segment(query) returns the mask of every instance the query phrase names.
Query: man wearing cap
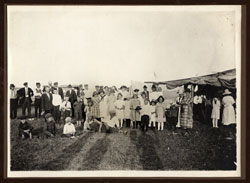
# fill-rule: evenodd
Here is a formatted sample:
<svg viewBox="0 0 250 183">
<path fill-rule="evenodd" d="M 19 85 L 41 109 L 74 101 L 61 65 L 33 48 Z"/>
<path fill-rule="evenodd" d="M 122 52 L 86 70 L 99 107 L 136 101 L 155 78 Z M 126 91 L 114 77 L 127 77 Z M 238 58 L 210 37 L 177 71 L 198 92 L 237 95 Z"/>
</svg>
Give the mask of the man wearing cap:
<svg viewBox="0 0 250 183">
<path fill-rule="evenodd" d="M 15 85 L 14 84 L 10 84 L 10 95 L 9 93 L 10 99 L 10 117 L 11 119 L 15 119 L 17 116 L 17 92 L 15 88 Z"/>
<path fill-rule="evenodd" d="M 95 86 L 95 90 L 98 94 L 100 90 L 100 86 L 98 85 Z"/>
<path fill-rule="evenodd" d="M 57 90 L 59 95 L 60 95 L 63 101 L 64 97 L 63 89 L 58 86 L 58 82 L 55 82 L 54 85 L 53 90 Z"/>
<path fill-rule="evenodd" d="M 24 87 L 18 90 L 18 92 L 17 92 L 20 97 L 20 102 L 22 106 L 22 115 L 26 116 L 25 115 L 26 108 L 28 111 L 28 117 L 31 117 L 31 106 L 32 100 L 31 98 L 34 94 L 32 89 L 28 87 L 28 83 L 26 81 L 24 84 Z"/>
<path fill-rule="evenodd" d="M 74 118 L 74 113 L 75 113 L 73 105 L 77 99 L 77 97 L 76 93 L 72 87 L 72 86 L 70 83 L 68 86 L 69 90 L 66 92 L 66 96 L 69 97 L 69 100 L 71 104 L 72 114 L 72 118 Z"/>
<path fill-rule="evenodd" d="M 52 81 L 49 81 L 48 84 L 49 89 L 49 93 L 53 93 L 53 88 Z"/>
<path fill-rule="evenodd" d="M 145 85 L 143 86 L 143 90 L 141 94 L 141 96 L 144 92 L 146 98 L 149 99 L 149 91 L 147 90 L 147 86 Z"/>
<path fill-rule="evenodd" d="M 43 93 L 41 99 L 42 113 L 46 114 L 48 113 L 52 113 L 53 106 L 52 103 L 52 93 L 51 95 L 49 86 L 45 86 L 45 93 Z"/>
<path fill-rule="evenodd" d="M 36 118 L 40 118 L 41 114 L 41 101 L 42 91 L 40 87 L 41 87 L 41 85 L 38 81 L 36 84 L 36 88 L 34 93 L 35 99 L 35 116 Z"/>
</svg>

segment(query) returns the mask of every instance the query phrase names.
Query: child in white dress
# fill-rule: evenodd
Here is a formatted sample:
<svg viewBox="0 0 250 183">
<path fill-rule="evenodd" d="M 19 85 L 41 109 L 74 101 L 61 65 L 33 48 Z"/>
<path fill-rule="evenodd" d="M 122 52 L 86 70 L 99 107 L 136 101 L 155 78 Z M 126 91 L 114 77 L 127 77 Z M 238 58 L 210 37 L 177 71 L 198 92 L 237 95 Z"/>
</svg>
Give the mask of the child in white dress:
<svg viewBox="0 0 250 183">
<path fill-rule="evenodd" d="M 158 128 L 159 132 L 161 129 L 162 131 L 164 127 L 165 111 L 165 107 L 163 103 L 164 102 L 164 98 L 161 96 L 160 96 L 157 101 L 159 102 L 156 104 L 156 116 L 158 124 Z"/>
<path fill-rule="evenodd" d="M 125 104 L 124 100 L 122 100 L 122 95 L 123 94 L 119 93 L 118 92 L 117 99 L 114 104 L 115 105 L 116 113 L 116 117 L 118 118 L 119 122 L 119 127 L 120 129 L 123 125 L 124 114 Z"/>
<path fill-rule="evenodd" d="M 106 95 L 105 94 L 103 90 L 100 91 L 100 96 L 101 100 L 99 106 L 100 104 L 100 114 L 101 120 L 107 117 L 108 115 L 108 96 Z"/>
<path fill-rule="evenodd" d="M 211 119 L 212 117 L 213 128 L 218 128 L 218 121 L 220 118 L 220 107 L 221 105 L 219 100 L 215 97 L 212 102 L 213 109 L 212 110 Z"/>
</svg>

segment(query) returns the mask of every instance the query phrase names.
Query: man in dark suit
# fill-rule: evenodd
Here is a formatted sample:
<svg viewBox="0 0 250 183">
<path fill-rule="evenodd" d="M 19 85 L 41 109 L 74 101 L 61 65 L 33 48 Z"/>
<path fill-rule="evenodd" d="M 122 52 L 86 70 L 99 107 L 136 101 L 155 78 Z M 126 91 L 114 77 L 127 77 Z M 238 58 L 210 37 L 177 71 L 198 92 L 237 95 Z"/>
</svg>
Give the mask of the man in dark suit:
<svg viewBox="0 0 250 183">
<path fill-rule="evenodd" d="M 24 88 L 19 89 L 17 93 L 18 93 L 18 96 L 20 96 L 20 103 L 22 107 L 22 115 L 25 116 L 26 110 L 27 107 L 28 113 L 28 117 L 31 117 L 31 105 L 32 101 L 31 98 L 34 94 L 32 89 L 28 87 L 28 82 L 25 82 L 24 84 Z"/>
<path fill-rule="evenodd" d="M 40 118 L 41 116 L 41 100 L 42 92 L 41 85 L 38 81 L 36 84 L 35 94 L 34 92 L 35 98 L 35 116 L 36 118 Z"/>
<path fill-rule="evenodd" d="M 45 93 L 42 94 L 41 101 L 42 110 L 42 114 L 52 113 L 53 106 L 52 103 L 52 94 L 50 92 L 50 88 L 47 86 L 45 86 Z"/>
<path fill-rule="evenodd" d="M 142 93 L 144 93 L 146 98 L 149 99 L 149 91 L 147 90 L 147 86 L 145 85 L 144 84 Z"/>
<path fill-rule="evenodd" d="M 72 85 L 68 85 L 69 90 L 66 92 L 66 96 L 69 97 L 69 100 L 71 104 L 72 114 L 72 118 L 74 118 L 74 110 L 73 105 L 76 100 L 77 100 L 77 96 L 76 93 L 72 87 Z"/>
<path fill-rule="evenodd" d="M 15 85 L 14 84 L 10 84 L 10 96 L 9 94 L 10 98 L 10 117 L 11 119 L 15 119 L 17 116 L 17 103 L 18 105 L 17 100 L 17 92 L 15 88 Z"/>
<path fill-rule="evenodd" d="M 62 100 L 64 99 L 64 95 L 63 90 L 62 88 L 58 87 L 58 82 L 56 82 L 55 81 L 53 90 L 57 90 L 59 95 L 61 96 Z"/>
</svg>

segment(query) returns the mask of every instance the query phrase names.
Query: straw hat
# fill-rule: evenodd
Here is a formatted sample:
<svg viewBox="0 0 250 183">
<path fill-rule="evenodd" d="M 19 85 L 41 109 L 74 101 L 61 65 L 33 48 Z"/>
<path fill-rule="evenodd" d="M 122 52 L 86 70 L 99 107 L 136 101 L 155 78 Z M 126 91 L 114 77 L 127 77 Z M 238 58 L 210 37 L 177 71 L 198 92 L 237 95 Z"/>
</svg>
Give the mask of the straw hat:
<svg viewBox="0 0 250 183">
<path fill-rule="evenodd" d="M 232 93 L 227 89 L 225 89 L 223 95 L 230 94 Z"/>
<path fill-rule="evenodd" d="M 71 117 L 66 117 L 65 121 L 66 123 L 71 122 L 72 117 L 71 119 Z"/>
</svg>

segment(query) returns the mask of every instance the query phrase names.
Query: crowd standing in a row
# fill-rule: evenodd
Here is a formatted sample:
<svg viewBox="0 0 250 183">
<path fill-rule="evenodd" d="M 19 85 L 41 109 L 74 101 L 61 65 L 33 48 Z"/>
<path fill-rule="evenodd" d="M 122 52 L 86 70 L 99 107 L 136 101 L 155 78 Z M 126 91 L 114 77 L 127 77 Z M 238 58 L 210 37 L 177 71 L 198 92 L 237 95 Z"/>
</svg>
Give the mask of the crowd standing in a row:
<svg viewBox="0 0 250 183">
<path fill-rule="evenodd" d="M 172 102 L 170 106 L 166 107 L 161 88 L 155 85 L 151 87 L 152 92 L 148 92 L 146 84 L 141 92 L 137 89 L 132 90 L 125 86 L 121 86 L 118 90 L 115 86 L 111 87 L 96 86 L 94 92 L 90 91 L 86 83 L 83 88 L 81 84 L 76 91 L 71 85 L 68 85 L 68 90 L 64 93 L 62 88 L 58 87 L 58 82 L 55 82 L 53 86 L 51 81 L 42 89 L 40 83 L 36 83 L 35 91 L 28 87 L 28 83 L 24 82 L 24 87 L 16 91 L 13 84 L 10 85 L 10 117 L 13 119 L 17 117 L 17 106 L 18 101 L 22 107 L 22 115 L 26 117 L 26 109 L 28 113 L 27 117 L 31 117 L 31 106 L 32 100 L 34 97 L 35 113 L 35 117 L 38 118 L 45 116 L 46 123 L 50 117 L 55 121 L 55 126 L 65 122 L 66 129 L 72 127 L 71 122 L 72 117 L 76 123 L 76 126 L 83 126 L 84 130 L 91 130 L 91 124 L 94 122 L 99 124 L 99 131 L 101 131 L 102 126 L 114 128 L 121 130 L 124 125 L 128 128 L 132 127 L 136 129 L 140 127 L 142 131 L 147 131 L 148 127 L 157 128 L 159 131 L 163 130 L 166 122 L 170 128 L 181 127 L 185 129 L 193 128 L 193 104 L 194 100 L 189 89 L 187 89 L 183 92 L 179 92 L 179 95 L 176 100 Z M 234 100 L 230 95 L 230 91 L 226 88 L 222 102 L 224 106 L 222 123 L 225 125 L 235 123 L 235 112 L 233 106 Z M 220 102 L 217 98 L 213 98 L 213 108 L 211 116 L 213 120 L 213 127 L 218 127 L 218 122 L 220 111 Z"/>
</svg>

